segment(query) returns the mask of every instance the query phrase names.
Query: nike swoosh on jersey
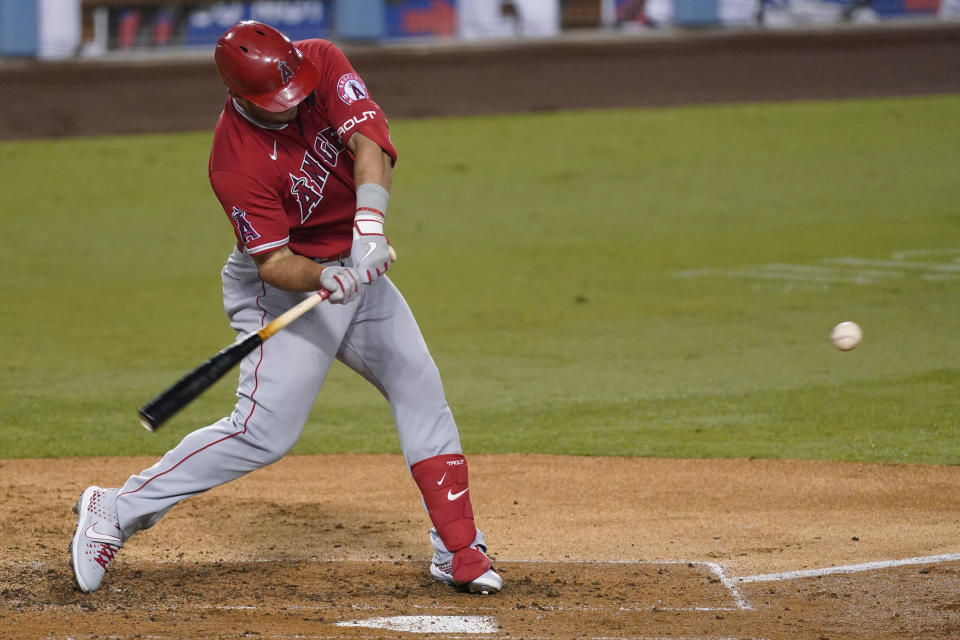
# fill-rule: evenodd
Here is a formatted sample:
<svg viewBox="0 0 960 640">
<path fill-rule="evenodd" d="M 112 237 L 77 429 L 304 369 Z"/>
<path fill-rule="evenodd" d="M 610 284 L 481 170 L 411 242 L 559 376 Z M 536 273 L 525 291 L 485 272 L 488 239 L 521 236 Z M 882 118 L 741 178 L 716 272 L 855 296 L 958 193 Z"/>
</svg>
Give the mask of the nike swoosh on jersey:
<svg viewBox="0 0 960 640">
<path fill-rule="evenodd" d="M 470 489 L 468 488 L 455 494 L 450 490 L 448 490 L 447 498 L 450 502 L 458 499 Z"/>
<path fill-rule="evenodd" d="M 274 141 L 273 148 L 273 152 L 268 156 L 273 160 L 277 160 L 278 157 L 277 152 L 277 143 L 275 139 Z"/>
<path fill-rule="evenodd" d="M 107 534 L 103 534 L 96 531 L 95 524 L 92 524 L 85 530 L 84 535 L 89 538 L 96 541 L 101 542 L 115 544 L 121 544 L 124 542 L 118 537 Z"/>
</svg>

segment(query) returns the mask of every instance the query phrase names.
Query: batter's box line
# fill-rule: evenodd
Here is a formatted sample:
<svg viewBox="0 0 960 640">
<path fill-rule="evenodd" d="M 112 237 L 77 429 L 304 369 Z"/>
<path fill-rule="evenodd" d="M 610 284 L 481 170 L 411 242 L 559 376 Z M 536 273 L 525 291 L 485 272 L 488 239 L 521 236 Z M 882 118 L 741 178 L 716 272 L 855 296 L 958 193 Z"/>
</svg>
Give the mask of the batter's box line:
<svg viewBox="0 0 960 640">
<path fill-rule="evenodd" d="M 518 564 L 536 564 L 541 563 L 595 565 L 683 565 L 691 567 L 706 567 L 709 571 L 729 592 L 734 602 L 734 606 L 707 607 L 703 606 L 673 607 L 654 605 L 659 611 L 691 611 L 702 612 L 747 611 L 755 609 L 743 596 L 737 584 L 738 579 L 729 577 L 720 564 L 706 561 L 686 560 L 639 560 L 619 559 L 609 560 L 565 559 L 561 560 L 545 559 L 512 559 L 497 556 L 495 562 Z M 367 557 L 324 558 L 314 556 L 305 561 L 312 563 L 363 562 L 396 562 L 419 563 L 424 561 L 403 559 L 374 559 Z M 218 560 L 226 563 L 253 564 L 279 563 L 294 564 L 304 561 L 287 558 L 274 559 L 260 558 L 244 558 L 231 560 Z M 152 562 L 159 565 L 178 563 L 168 559 L 159 559 Z M 42 562 L 29 563 L 39 569 L 47 563 Z M 621 609 L 626 610 L 647 610 L 647 607 L 638 607 Z M 0 563 L 9 566 L 22 563 L 14 562 Z M 577 609 L 584 610 L 582 605 Z"/>
<path fill-rule="evenodd" d="M 265 638 L 271 640 L 400 640 L 411 637 L 410 632 L 402 635 L 358 635 L 280 634 L 257 635 L 258 638 Z M 766 640 L 763 638 L 732 636 L 715 637 L 709 636 L 583 636 L 587 640 Z M 443 640 L 473 640 L 477 638 L 477 634 L 467 635 L 445 635 Z M 143 635 L 146 640 L 180 640 L 179 636 Z M 555 636 L 522 636 L 527 640 L 555 640 Z M 127 636 L 91 636 L 113 640 L 122 640 Z M 493 634 L 478 634 L 481 638 L 490 638 Z M 67 636 L 63 640 L 73 640 L 73 636 Z M 55 640 L 60 639 L 51 637 Z"/>
<path fill-rule="evenodd" d="M 498 556 L 495 561 L 507 563 L 526 563 L 551 562 L 561 564 L 613 564 L 636 565 L 685 565 L 690 567 L 699 566 L 706 567 L 710 572 L 730 593 L 735 605 L 734 607 L 656 607 L 662 611 L 743 611 L 754 610 L 753 606 L 744 598 L 737 584 L 736 579 L 727 575 L 721 564 L 707 561 L 685 560 L 628 560 L 624 559 L 612 560 L 540 560 L 503 558 Z"/>
<path fill-rule="evenodd" d="M 721 564 L 709 562 L 703 562 L 723 585 L 729 590 L 738 610 L 754 610 L 754 608 L 743 596 L 734 578 L 727 575 Z"/>
<path fill-rule="evenodd" d="M 877 561 L 850 565 L 762 574 L 732 578 L 735 583 L 750 583 L 783 581 L 795 579 L 833 575 L 857 573 L 906 566 L 956 561 L 960 560 L 960 553 L 952 553 L 936 555 L 915 557 L 900 559 Z"/>
</svg>

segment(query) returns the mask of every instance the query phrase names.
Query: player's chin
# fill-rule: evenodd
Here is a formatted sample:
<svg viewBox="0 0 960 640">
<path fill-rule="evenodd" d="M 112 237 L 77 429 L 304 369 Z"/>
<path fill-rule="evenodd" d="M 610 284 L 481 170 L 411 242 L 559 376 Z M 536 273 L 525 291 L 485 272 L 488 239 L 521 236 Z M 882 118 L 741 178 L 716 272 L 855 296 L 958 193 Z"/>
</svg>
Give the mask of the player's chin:
<svg viewBox="0 0 960 640">
<path fill-rule="evenodd" d="M 253 111 L 252 115 L 263 122 L 271 124 L 286 124 L 294 120 L 298 115 L 299 103 L 290 108 L 283 111 L 268 111 L 265 109 L 259 108 Z"/>
<path fill-rule="evenodd" d="M 297 117 L 299 105 L 296 105 L 285 111 L 271 114 L 271 122 L 278 124 L 285 124 L 291 122 Z"/>
</svg>

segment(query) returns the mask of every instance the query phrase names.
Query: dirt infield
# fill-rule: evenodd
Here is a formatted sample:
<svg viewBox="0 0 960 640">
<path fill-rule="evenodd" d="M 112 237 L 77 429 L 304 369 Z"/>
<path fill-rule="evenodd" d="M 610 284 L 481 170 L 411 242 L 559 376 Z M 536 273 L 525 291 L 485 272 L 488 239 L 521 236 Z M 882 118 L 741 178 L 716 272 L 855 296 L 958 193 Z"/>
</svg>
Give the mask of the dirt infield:
<svg viewBox="0 0 960 640">
<path fill-rule="evenodd" d="M 98 592 L 84 596 L 75 587 L 65 551 L 76 521 L 69 509 L 88 482 L 115 485 L 154 461 L 148 458 L 3 461 L 0 465 L 0 490 L 3 494 L 0 638 L 177 638 L 200 637 L 315 638 L 410 638 L 414 632 L 371 628 L 363 625 L 411 622 L 428 615 L 434 626 L 461 620 L 468 630 L 440 635 L 510 638 L 957 638 L 960 628 L 959 468 L 793 461 L 623 459 L 541 456 L 472 456 L 474 505 L 507 588 L 498 596 L 460 594 L 428 577 L 427 518 L 400 456 L 295 456 L 179 505 L 157 526 L 134 537 L 121 552 Z M 842 574 L 816 570 L 839 566 L 852 567 Z"/>
</svg>

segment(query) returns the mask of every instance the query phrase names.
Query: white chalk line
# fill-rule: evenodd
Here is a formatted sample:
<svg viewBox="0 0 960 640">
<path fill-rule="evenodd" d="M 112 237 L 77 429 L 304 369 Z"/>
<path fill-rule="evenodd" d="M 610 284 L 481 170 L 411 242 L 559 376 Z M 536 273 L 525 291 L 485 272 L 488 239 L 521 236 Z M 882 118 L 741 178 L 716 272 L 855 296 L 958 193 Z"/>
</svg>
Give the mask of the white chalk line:
<svg viewBox="0 0 960 640">
<path fill-rule="evenodd" d="M 730 592 L 738 610 L 754 610 L 754 607 L 748 603 L 741 593 L 734 579 L 726 575 L 723 567 L 717 563 L 708 562 L 703 564 L 709 567 L 711 571 Z"/>
<path fill-rule="evenodd" d="M 410 633 L 401 632 L 397 634 L 377 635 L 360 635 L 352 633 L 348 635 L 310 634 L 264 634 L 258 633 L 254 636 L 238 635 L 218 635 L 217 638 L 252 637 L 273 640 L 399 640 L 412 638 Z M 730 637 L 672 636 L 582 636 L 583 640 L 762 640 L 753 638 Z M 97 635 L 69 635 L 65 636 L 49 635 L 42 636 L 47 640 L 78 640 L 85 638 L 104 640 L 129 640 L 130 635 L 95 634 Z M 146 640 L 183 640 L 183 636 L 168 636 L 152 634 L 144 634 L 140 636 Z M 474 635 L 455 635 L 443 634 L 444 640 L 476 640 L 478 636 Z M 523 635 L 524 640 L 556 640 L 556 636 L 533 636 Z M 491 637 L 499 634 L 484 634 L 479 637 Z"/>
<path fill-rule="evenodd" d="M 873 571 L 904 566 L 960 561 L 960 553 L 943 554 L 877 561 L 849 565 L 742 576 L 728 576 L 722 564 L 705 561 L 681 560 L 646 561 L 620 560 L 497 560 L 507 563 L 599 564 L 622 565 L 685 565 L 689 567 L 705 566 L 729 592 L 734 601 L 735 607 L 663 607 L 651 605 L 618 606 L 616 610 L 629 612 L 654 611 L 727 612 L 756 610 L 742 595 L 738 585 L 751 583 L 784 581 L 796 579 Z M 584 605 L 566 606 L 539 606 L 535 609 L 546 611 L 595 611 L 610 610 L 610 607 Z M 222 610 L 255 611 L 266 607 L 243 605 L 207 605 L 195 608 Z M 421 606 L 414 603 L 413 608 L 433 611 L 456 610 L 462 612 L 464 607 L 437 605 Z M 329 605 L 315 606 L 296 605 L 283 608 L 291 610 L 329 610 L 337 608 Z M 343 636 L 268 636 L 277 640 L 284 638 L 301 638 L 342 640 Z M 378 611 L 380 607 L 368 605 L 351 605 L 350 609 L 356 611 Z M 616 640 L 653 640 L 643 636 L 616 638 Z M 469 607 L 475 611 L 487 610 L 495 612 L 496 607 Z M 47 608 L 70 608 L 71 605 L 47 605 Z M 589 640 L 614 640 L 614 638 L 597 636 Z M 41 562 L 29 562 L 34 567 L 45 564 Z M 680 638 L 665 638 L 661 640 L 684 640 Z M 709 640 L 704 637 L 690 640 Z M 493 632 L 477 631 L 488 635 Z M 339 560 L 324 560 L 328 562 L 339 562 Z M 6 565 L 26 564 L 14 562 Z M 380 639 L 384 636 L 369 636 Z"/>
<path fill-rule="evenodd" d="M 897 260 L 904 260 L 910 258 L 933 256 L 954 256 L 953 262 L 960 262 L 960 248 L 948 248 L 946 249 L 925 249 L 898 251 L 892 254 L 892 257 Z"/>
<path fill-rule="evenodd" d="M 934 282 L 951 282 L 960 280 L 960 259 L 940 262 L 915 261 L 906 258 L 929 256 L 960 256 L 960 249 L 940 250 L 917 250 L 894 253 L 891 260 L 858 258 L 847 256 L 822 258 L 820 262 L 827 266 L 781 263 L 771 263 L 728 268 L 713 268 L 677 271 L 673 274 L 675 278 L 692 279 L 712 276 L 825 284 L 850 284 L 872 286 L 881 282 L 905 278 L 908 272 L 917 275 L 923 280 Z"/>
<path fill-rule="evenodd" d="M 432 634 L 439 633 L 447 634 L 454 633 L 485 634 L 497 634 L 499 630 L 499 623 L 492 616 L 475 616 L 471 615 L 451 616 L 421 615 L 416 616 L 400 615 L 393 616 L 340 621 L 335 624 L 340 627 L 355 627 L 380 629 L 410 633 Z"/>
<path fill-rule="evenodd" d="M 361 635 L 299 634 L 256 634 L 256 638 L 275 640 L 381 640 L 411 638 L 408 633 L 403 635 Z M 765 640 L 761 638 L 732 636 L 582 636 L 583 640 Z M 182 636 L 165 636 L 150 634 L 145 634 L 141 636 L 147 640 L 182 640 Z M 476 640 L 477 636 L 469 635 L 453 635 L 443 634 L 444 640 Z M 104 640 L 126 640 L 130 636 L 108 635 L 87 636 Z M 535 636 L 523 635 L 524 640 L 556 640 L 556 636 Z M 78 636 L 43 636 L 49 640 L 75 640 Z M 482 634 L 488 637 L 496 634 Z M 220 636 L 229 638 L 230 636 Z"/>
<path fill-rule="evenodd" d="M 930 271 L 960 272 L 960 264 L 946 263 L 915 262 L 903 260 L 886 260 L 864 259 L 852 257 L 840 257 L 836 258 L 828 258 L 823 261 L 829 264 L 836 264 L 849 266 L 887 268 Z"/>
<path fill-rule="evenodd" d="M 646 612 L 653 611 L 728 612 L 750 610 L 754 609 L 743 597 L 734 579 L 727 576 L 722 566 L 714 562 L 687 560 L 571 559 L 555 560 L 520 558 L 516 559 L 496 557 L 494 563 L 515 564 L 605 565 L 684 566 L 692 568 L 704 567 L 729 591 L 734 602 L 732 606 L 665 606 L 659 602 L 648 604 L 636 603 L 611 607 L 584 605 L 565 606 L 537 605 L 541 611 L 578 611 L 582 612 L 615 610 L 627 612 Z M 228 564 L 255 564 L 278 563 L 284 564 L 353 562 L 358 563 L 378 562 L 385 563 L 421 563 L 421 560 L 356 558 L 323 558 L 314 556 L 308 559 L 282 558 L 278 559 L 250 558 L 216 561 Z M 248 605 L 202 605 L 189 608 L 240 611 L 256 611 L 263 607 Z M 327 605 L 285 605 L 285 610 L 328 611 L 337 608 Z M 43 569 L 48 564 L 41 561 L 20 562 L 12 561 L 0 565 L 27 567 L 35 571 Z M 422 608 L 429 610 L 462 610 L 463 607 L 433 605 Z M 379 607 L 367 605 L 351 605 L 351 609 L 377 611 Z M 154 564 L 173 564 L 175 560 L 155 560 Z M 496 610 L 496 607 L 470 607 L 474 610 Z M 158 608 L 169 609 L 169 604 Z M 411 605 L 419 610 L 421 605 Z M 62 605 L 67 608 L 76 605 Z M 53 608 L 59 605 L 46 605 Z"/>
<path fill-rule="evenodd" d="M 904 566 L 924 564 L 933 564 L 960 560 L 960 553 L 915 557 L 892 560 L 878 561 L 842 566 L 753 575 L 733 578 L 734 582 L 741 583 L 768 582 L 841 574 L 857 573 Z"/>
<path fill-rule="evenodd" d="M 521 559 L 511 560 L 497 559 L 505 563 L 545 563 L 564 564 L 671 565 L 702 566 L 707 568 L 730 593 L 734 601 L 735 607 L 663 607 L 655 605 L 645 605 L 619 606 L 618 611 L 649 611 L 654 608 L 660 611 L 696 611 L 700 612 L 745 611 L 756 610 L 742 594 L 738 585 L 759 582 L 773 582 L 812 577 L 865 572 L 905 566 L 960 561 L 960 552 L 936 555 L 877 561 L 848 565 L 743 576 L 728 576 L 722 564 L 706 561 L 680 560 L 645 561 L 625 560 L 572 560 L 556 561 Z M 600 611 L 610 609 L 600 606 L 578 605 L 574 606 L 539 606 L 540 610 Z M 430 609 L 442 610 L 449 607 L 431 606 Z"/>
<path fill-rule="evenodd" d="M 873 285 L 877 283 L 875 279 L 864 274 L 847 275 L 837 271 L 827 274 L 793 273 L 773 270 L 767 271 L 765 264 L 754 268 L 715 270 L 710 269 L 706 270 L 678 272 L 674 274 L 677 278 L 690 279 L 712 276 L 721 276 L 733 278 L 739 278 L 817 283 L 826 284 L 844 284 Z"/>
</svg>

